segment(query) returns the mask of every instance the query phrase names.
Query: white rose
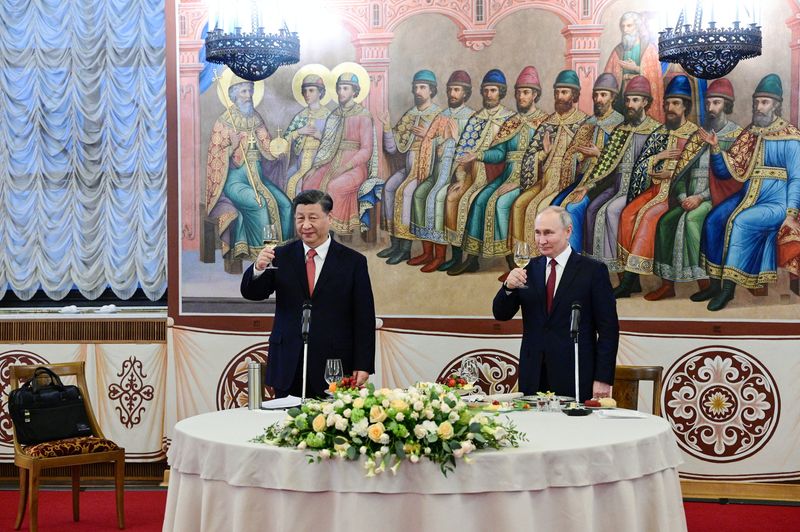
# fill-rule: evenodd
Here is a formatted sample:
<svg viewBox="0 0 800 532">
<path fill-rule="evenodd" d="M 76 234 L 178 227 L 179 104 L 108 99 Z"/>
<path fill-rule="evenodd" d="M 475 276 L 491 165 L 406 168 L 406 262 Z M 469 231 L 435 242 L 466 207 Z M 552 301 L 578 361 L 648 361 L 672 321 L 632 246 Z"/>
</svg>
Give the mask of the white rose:
<svg viewBox="0 0 800 532">
<path fill-rule="evenodd" d="M 415 454 L 411 454 L 409 458 L 412 463 L 417 463 L 419 460 L 419 456 Z"/>
<path fill-rule="evenodd" d="M 429 455 L 431 452 L 431 451 L 430 447 L 425 447 L 424 452 L 425 455 Z"/>
<path fill-rule="evenodd" d="M 342 409 L 344 407 L 344 403 L 341 399 L 337 399 L 333 404 L 334 408 L 338 410 Z"/>
<path fill-rule="evenodd" d="M 327 415 L 331 414 L 334 410 L 334 406 L 330 403 L 326 403 L 324 407 L 322 409 L 322 413 L 327 416 Z"/>
<path fill-rule="evenodd" d="M 453 456 L 457 459 L 463 457 L 464 453 L 464 452 L 463 448 L 460 448 L 453 451 Z"/>
<path fill-rule="evenodd" d="M 426 429 L 421 425 L 417 424 L 414 428 L 414 434 L 418 439 L 422 439 L 426 437 L 427 433 Z"/>
<path fill-rule="evenodd" d="M 364 437 L 367 435 L 368 428 L 369 426 L 369 422 L 367 418 L 362 418 L 360 421 L 352 426 L 353 431 L 359 436 Z"/>
<path fill-rule="evenodd" d="M 325 459 L 326 459 L 330 458 L 331 454 L 330 450 L 328 449 L 322 449 L 320 452 L 320 456 Z"/>
<path fill-rule="evenodd" d="M 301 450 L 306 449 L 307 445 L 306 441 L 304 440 L 299 443 L 298 442 L 297 449 Z"/>
<path fill-rule="evenodd" d="M 365 388 L 362 388 L 359 392 L 360 397 L 362 398 L 366 398 L 369 394 L 369 389 Z"/>
<path fill-rule="evenodd" d="M 441 409 L 440 407 L 441 412 L 446 414 L 450 413 L 451 410 L 448 404 L 443 402 L 442 404 L 441 402 Z"/>
<path fill-rule="evenodd" d="M 451 412 L 448 417 L 449 421 L 453 423 L 454 423 L 459 420 L 460 417 L 458 413 L 456 412 Z"/>
<path fill-rule="evenodd" d="M 351 414 L 352 414 L 352 410 L 348 408 L 343 411 L 343 416 L 346 418 L 350 418 Z"/>
<path fill-rule="evenodd" d="M 326 425 L 329 427 L 334 426 L 334 425 L 336 421 L 336 416 L 338 416 L 334 413 L 331 413 L 327 415 L 326 421 Z"/>
<path fill-rule="evenodd" d="M 353 401 L 353 408 L 359 409 L 363 408 L 364 404 L 364 399 L 361 397 L 356 397 Z"/>
<path fill-rule="evenodd" d="M 416 411 L 422 411 L 424 407 L 424 405 L 422 401 L 417 400 L 417 401 L 414 402 L 413 409 Z"/>
<path fill-rule="evenodd" d="M 340 431 L 344 431 L 347 429 L 348 423 L 348 419 L 347 419 L 341 416 L 338 416 L 335 423 L 335 428 Z"/>
<path fill-rule="evenodd" d="M 433 419 L 434 417 L 434 413 L 432 409 L 428 409 L 424 412 L 425 414 L 425 416 L 429 419 Z"/>
<path fill-rule="evenodd" d="M 389 408 L 390 404 L 390 400 L 388 399 L 384 399 L 381 404 L 384 408 Z"/>
<path fill-rule="evenodd" d="M 387 454 L 389 451 L 389 447 L 384 445 L 380 448 L 380 452 L 383 454 Z"/>
<path fill-rule="evenodd" d="M 366 446 L 361 446 L 359 450 L 359 452 L 361 455 L 365 455 L 367 451 L 367 450 Z"/>
<path fill-rule="evenodd" d="M 348 395 L 345 395 L 341 398 L 341 402 L 342 400 L 343 404 L 348 405 L 352 403 L 354 401 L 353 400 L 352 396 Z"/>
<path fill-rule="evenodd" d="M 293 430 L 292 428 L 291 434 L 293 435 L 297 435 L 299 432 L 300 431 L 296 428 L 294 428 Z"/>
<path fill-rule="evenodd" d="M 494 429 L 493 435 L 495 439 L 500 440 L 504 438 L 507 434 L 507 432 L 505 428 L 501 426 L 499 426 Z"/>
<path fill-rule="evenodd" d="M 387 444 L 390 442 L 390 438 L 389 434 L 385 433 L 383 433 L 380 438 L 379 441 L 379 443 L 383 444 Z"/>
<path fill-rule="evenodd" d="M 412 412 L 410 415 L 410 419 L 415 421 L 419 419 L 419 414 L 416 412 Z"/>
<path fill-rule="evenodd" d="M 440 401 L 437 399 L 433 399 L 435 400 L 431 401 L 431 407 L 436 408 L 438 408 L 440 405 Z"/>
<path fill-rule="evenodd" d="M 397 420 L 395 421 L 402 422 L 405 418 L 403 412 L 398 412 L 395 419 Z"/>
</svg>

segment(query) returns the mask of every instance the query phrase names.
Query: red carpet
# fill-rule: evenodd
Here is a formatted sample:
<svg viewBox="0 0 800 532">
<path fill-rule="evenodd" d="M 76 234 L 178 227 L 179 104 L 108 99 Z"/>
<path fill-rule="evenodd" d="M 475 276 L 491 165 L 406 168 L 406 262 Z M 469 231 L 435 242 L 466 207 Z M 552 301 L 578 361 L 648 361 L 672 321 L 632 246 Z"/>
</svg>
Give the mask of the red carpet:
<svg viewBox="0 0 800 532">
<path fill-rule="evenodd" d="M 44 490 L 40 492 L 39 513 L 39 532 L 70 532 L 105 532 L 118 531 L 116 523 L 115 495 L 113 491 L 85 491 L 80 493 L 80 522 L 72 521 L 71 491 L 50 491 Z M 149 491 L 129 490 L 125 492 L 125 530 L 132 532 L 154 532 L 161 531 L 167 494 L 166 490 Z M 0 531 L 12 531 L 18 504 L 18 490 L 0 491 Z M 27 514 L 20 530 L 28 531 L 28 517 Z"/>
<path fill-rule="evenodd" d="M 689 532 L 795 532 L 800 531 L 800 506 L 787 506 L 752 504 L 740 504 L 732 503 L 726 504 L 699 502 L 684 502 L 687 522 Z"/>
<path fill-rule="evenodd" d="M 752 504 L 685 502 L 685 508 L 689 532 L 761 532 L 767 530 L 771 532 L 797 532 L 800 528 L 800 506 L 785 506 Z M 71 497 L 69 491 L 41 491 L 40 498 L 39 528 L 42 532 L 53 531 L 109 532 L 117 530 L 113 491 L 91 491 L 81 492 L 81 521 L 76 523 L 71 519 Z M 165 490 L 146 491 L 142 490 L 128 490 L 125 495 L 126 530 L 133 532 L 157 532 L 161 530 L 167 494 Z M 0 531 L 12 531 L 18 501 L 18 492 L 14 490 L 0 490 Z M 27 530 L 27 516 L 20 530 Z"/>
</svg>

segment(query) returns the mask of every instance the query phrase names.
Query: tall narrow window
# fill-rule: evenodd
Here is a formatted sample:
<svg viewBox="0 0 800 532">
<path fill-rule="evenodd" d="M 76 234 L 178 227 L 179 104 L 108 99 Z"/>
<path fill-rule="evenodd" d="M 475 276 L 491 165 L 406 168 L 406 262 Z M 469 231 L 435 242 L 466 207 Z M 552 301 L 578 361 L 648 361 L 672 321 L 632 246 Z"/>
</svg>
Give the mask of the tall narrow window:
<svg viewBox="0 0 800 532">
<path fill-rule="evenodd" d="M 485 20 L 484 4 L 484 0 L 475 0 L 475 21 L 482 24 Z"/>
<path fill-rule="evenodd" d="M 126 301 L 142 293 L 148 300 L 160 300 L 166 291 L 166 123 L 165 0 L 104 0 L 101 10 L 87 9 L 85 0 L 35 1 L 0 1 L 0 49 L 4 55 L 0 72 L 0 93 L 5 96 L 0 108 L 0 120 L 5 134 L 0 158 L 0 296 L 33 303 L 40 297 L 62 301 L 69 296 L 94 301 L 104 295 Z"/>
<path fill-rule="evenodd" d="M 591 0 L 582 0 L 582 17 L 587 19 L 590 15 L 591 7 Z"/>
<path fill-rule="evenodd" d="M 381 8 L 380 4 L 372 4 L 372 27 L 381 27 Z"/>
</svg>

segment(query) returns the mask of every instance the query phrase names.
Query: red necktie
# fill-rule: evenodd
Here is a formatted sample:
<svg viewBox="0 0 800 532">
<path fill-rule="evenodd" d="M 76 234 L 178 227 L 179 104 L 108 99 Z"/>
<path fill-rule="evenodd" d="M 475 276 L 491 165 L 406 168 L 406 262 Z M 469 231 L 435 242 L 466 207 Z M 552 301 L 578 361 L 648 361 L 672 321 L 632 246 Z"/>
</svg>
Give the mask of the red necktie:
<svg viewBox="0 0 800 532">
<path fill-rule="evenodd" d="M 307 278 L 309 290 L 309 295 L 313 294 L 315 279 L 316 267 L 314 257 L 318 254 L 312 247 L 307 253 L 306 264 L 306 268 Z"/>
<path fill-rule="evenodd" d="M 548 314 L 551 312 L 552 308 L 556 282 L 556 265 L 557 263 L 555 259 L 550 259 L 550 272 L 546 284 L 546 298 L 547 310 Z"/>
</svg>

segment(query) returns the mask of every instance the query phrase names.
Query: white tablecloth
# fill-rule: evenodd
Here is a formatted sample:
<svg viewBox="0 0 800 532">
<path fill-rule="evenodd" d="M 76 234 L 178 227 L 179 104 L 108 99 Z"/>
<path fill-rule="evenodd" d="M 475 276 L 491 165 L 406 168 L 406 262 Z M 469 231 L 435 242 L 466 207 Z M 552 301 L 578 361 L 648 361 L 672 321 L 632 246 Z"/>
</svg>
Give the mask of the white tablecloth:
<svg viewBox="0 0 800 532">
<path fill-rule="evenodd" d="M 529 439 L 516 449 L 474 452 L 471 465 L 459 461 L 456 470 L 445 478 L 436 465 L 424 460 L 417 464 L 404 463 L 395 476 L 388 472 L 368 479 L 361 464 L 338 459 L 308 464 L 309 452 L 249 443 L 264 427 L 285 417 L 283 413 L 237 409 L 200 415 L 178 422 L 168 457 L 171 470 L 164 531 L 255 531 L 316 530 L 336 531 L 503 530 L 650 531 L 686 529 L 677 468 L 682 459 L 667 421 L 650 415 L 644 419 L 601 419 L 597 416 L 569 417 L 559 413 L 523 412 L 508 414 Z"/>
</svg>

